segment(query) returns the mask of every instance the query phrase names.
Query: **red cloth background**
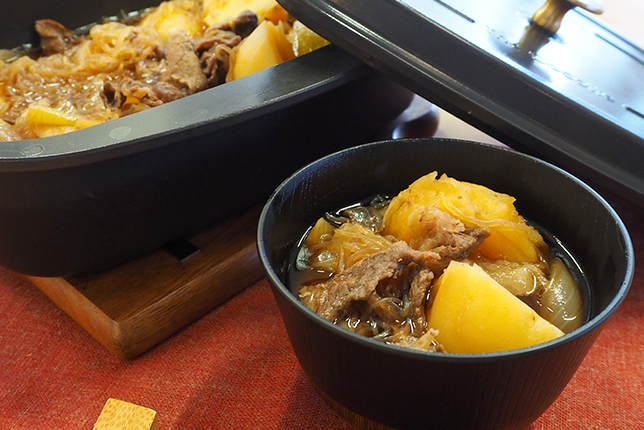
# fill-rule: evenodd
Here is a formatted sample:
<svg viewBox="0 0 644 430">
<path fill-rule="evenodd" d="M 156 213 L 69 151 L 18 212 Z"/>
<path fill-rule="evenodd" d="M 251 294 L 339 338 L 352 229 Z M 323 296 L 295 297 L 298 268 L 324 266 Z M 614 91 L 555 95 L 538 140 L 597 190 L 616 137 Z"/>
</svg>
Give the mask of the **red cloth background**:
<svg viewBox="0 0 644 430">
<path fill-rule="evenodd" d="M 122 361 L 114 357 L 41 293 L 21 276 L 0 268 L 0 429 L 90 430 L 107 399 L 112 397 L 149 407 L 159 412 L 161 430 L 224 429 L 353 429 L 319 398 L 297 363 L 266 280 L 257 283 L 182 331 L 135 360 Z M 552 406 L 532 426 L 528 430 L 644 430 L 644 209 L 624 204 L 617 207 L 629 229 L 636 249 L 636 269 L 634 282 L 626 300 L 611 318 L 571 382 Z M 641 22 L 643 3 L 637 0 L 603 0 L 608 9 L 601 18 L 643 47 L 644 41 Z M 450 137 L 471 137 L 450 134 Z"/>
<path fill-rule="evenodd" d="M 0 429 L 91 429 L 107 399 L 111 397 L 149 407 L 158 412 L 162 430 L 209 429 L 353 429 L 322 401 L 299 367 L 290 345 L 267 281 L 262 280 L 137 359 L 125 361 L 115 358 L 45 296 L 20 275 L 0 268 Z M 635 280 L 626 300 L 609 321 L 572 381 L 551 408 L 531 426 L 530 430 L 644 429 L 644 256 L 636 262 Z M 629 229 L 636 248 L 636 257 L 644 255 L 644 217 L 640 208 L 621 205 L 619 210 Z"/>
</svg>

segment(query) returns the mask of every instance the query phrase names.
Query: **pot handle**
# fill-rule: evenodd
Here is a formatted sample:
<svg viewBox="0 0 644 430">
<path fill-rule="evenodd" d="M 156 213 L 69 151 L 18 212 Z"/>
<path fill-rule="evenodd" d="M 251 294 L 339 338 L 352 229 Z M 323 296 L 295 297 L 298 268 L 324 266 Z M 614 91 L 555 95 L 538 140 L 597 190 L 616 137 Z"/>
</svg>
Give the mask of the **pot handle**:
<svg viewBox="0 0 644 430">
<path fill-rule="evenodd" d="M 602 0 L 547 0 L 545 4 L 532 16 L 532 23 L 543 28 L 553 34 L 557 32 L 560 27 L 565 14 L 570 10 L 576 7 L 579 7 L 587 11 L 598 15 L 604 12 L 605 8 Z"/>
</svg>

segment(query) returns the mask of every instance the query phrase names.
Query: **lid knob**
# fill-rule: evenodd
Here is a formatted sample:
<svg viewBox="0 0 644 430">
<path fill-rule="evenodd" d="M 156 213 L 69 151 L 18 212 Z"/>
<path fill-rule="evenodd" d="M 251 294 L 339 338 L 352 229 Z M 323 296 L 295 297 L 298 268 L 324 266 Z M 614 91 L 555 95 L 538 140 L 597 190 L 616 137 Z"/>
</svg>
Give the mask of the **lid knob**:
<svg viewBox="0 0 644 430">
<path fill-rule="evenodd" d="M 545 4 L 532 16 L 532 23 L 541 27 L 553 34 L 557 32 L 561 25 L 562 20 L 565 14 L 570 10 L 576 7 L 580 7 L 594 14 L 600 14 L 604 12 L 605 6 L 601 0 L 547 0 Z"/>
</svg>

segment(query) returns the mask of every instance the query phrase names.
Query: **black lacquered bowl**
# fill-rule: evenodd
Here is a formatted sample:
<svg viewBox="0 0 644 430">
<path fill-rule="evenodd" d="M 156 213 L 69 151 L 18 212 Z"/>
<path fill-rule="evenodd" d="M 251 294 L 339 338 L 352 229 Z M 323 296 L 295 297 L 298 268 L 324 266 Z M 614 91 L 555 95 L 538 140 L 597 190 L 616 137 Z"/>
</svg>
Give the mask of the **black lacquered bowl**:
<svg viewBox="0 0 644 430">
<path fill-rule="evenodd" d="M 342 408 L 375 423 L 399 429 L 520 429 L 532 422 L 547 409 L 567 385 L 609 317 L 624 299 L 633 277 L 634 257 L 629 235 L 619 217 L 604 199 L 578 179 L 547 163 L 511 150 L 472 142 L 443 139 L 402 139 L 364 145 L 332 154 L 299 170 L 277 188 L 264 207 L 258 227 L 258 249 L 292 345 L 301 366 L 314 385 Z M 326 211 L 346 206 L 378 193 L 395 194 L 419 177 L 434 170 L 460 180 L 481 184 L 516 197 L 517 211 L 557 237 L 576 259 L 589 283 L 591 299 L 589 321 L 576 330 L 558 339 L 529 348 L 499 353 L 477 354 L 442 354 L 402 349 L 359 336 L 334 325 L 308 309 L 291 292 L 286 284 L 286 272 L 290 254 L 307 229 Z"/>
</svg>

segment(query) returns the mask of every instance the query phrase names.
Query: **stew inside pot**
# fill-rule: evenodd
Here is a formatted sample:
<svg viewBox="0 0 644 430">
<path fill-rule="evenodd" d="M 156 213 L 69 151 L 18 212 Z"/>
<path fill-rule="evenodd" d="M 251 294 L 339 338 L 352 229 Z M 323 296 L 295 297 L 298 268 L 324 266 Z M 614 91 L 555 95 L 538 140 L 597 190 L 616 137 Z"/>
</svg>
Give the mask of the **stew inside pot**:
<svg viewBox="0 0 644 430">
<path fill-rule="evenodd" d="M 39 49 L 29 55 L 18 55 L 13 51 L 1 51 L 0 72 L 0 141 L 22 140 L 55 135 L 77 130 L 157 106 L 253 73 L 321 47 L 327 42 L 296 21 L 273 0 L 171 0 L 143 12 L 128 21 L 110 20 L 92 27 L 84 35 L 70 30 L 61 23 L 46 19 L 37 21 L 34 25 L 42 40 Z"/>
</svg>

